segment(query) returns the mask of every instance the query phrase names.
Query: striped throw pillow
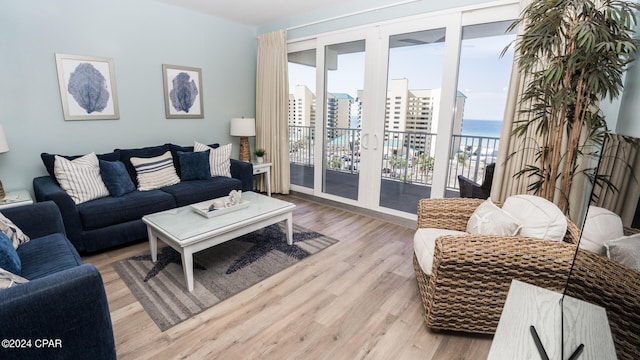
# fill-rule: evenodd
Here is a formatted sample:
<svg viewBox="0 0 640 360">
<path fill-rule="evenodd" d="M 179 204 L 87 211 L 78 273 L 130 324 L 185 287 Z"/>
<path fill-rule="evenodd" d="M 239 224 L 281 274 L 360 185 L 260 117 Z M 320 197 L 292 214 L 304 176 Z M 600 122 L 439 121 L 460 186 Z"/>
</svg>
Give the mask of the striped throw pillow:
<svg viewBox="0 0 640 360">
<path fill-rule="evenodd" d="M 210 171 L 212 177 L 218 176 L 231 177 L 230 167 L 231 167 L 230 161 L 230 157 L 232 148 L 232 144 L 224 145 L 214 149 L 204 144 L 195 141 L 194 146 L 194 151 L 198 152 L 210 150 Z"/>
<path fill-rule="evenodd" d="M 156 157 L 146 158 L 131 157 L 130 160 L 136 171 L 138 183 L 138 190 L 144 191 L 156 189 L 171 185 L 178 184 L 180 180 L 176 172 L 173 162 L 172 156 L 170 150 L 161 155 Z"/>
<path fill-rule="evenodd" d="M 29 236 L 28 236 L 9 219 L 0 212 L 0 229 L 12 242 L 14 248 L 17 249 L 21 245 L 29 241 L 30 240 Z"/>
<path fill-rule="evenodd" d="M 71 197 L 75 204 L 79 204 L 91 200 L 103 197 L 109 196 L 109 192 L 104 183 L 100 175 L 99 162 L 96 154 L 92 152 L 79 158 L 72 160 L 56 155 L 54 163 L 54 172 L 56 179 L 60 185 L 67 193 Z"/>
</svg>

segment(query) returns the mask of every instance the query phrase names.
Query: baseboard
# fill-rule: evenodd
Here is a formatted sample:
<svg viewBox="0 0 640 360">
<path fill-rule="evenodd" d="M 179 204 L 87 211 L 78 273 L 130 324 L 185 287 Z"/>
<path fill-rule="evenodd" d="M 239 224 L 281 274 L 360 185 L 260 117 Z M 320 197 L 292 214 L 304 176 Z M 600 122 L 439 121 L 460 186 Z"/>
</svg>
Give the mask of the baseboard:
<svg viewBox="0 0 640 360">
<path fill-rule="evenodd" d="M 415 229 L 417 225 L 416 221 L 368 209 L 346 204 L 331 200 L 291 190 L 289 196 L 295 197 L 320 204 L 352 212 L 377 219 L 412 229 Z"/>
</svg>

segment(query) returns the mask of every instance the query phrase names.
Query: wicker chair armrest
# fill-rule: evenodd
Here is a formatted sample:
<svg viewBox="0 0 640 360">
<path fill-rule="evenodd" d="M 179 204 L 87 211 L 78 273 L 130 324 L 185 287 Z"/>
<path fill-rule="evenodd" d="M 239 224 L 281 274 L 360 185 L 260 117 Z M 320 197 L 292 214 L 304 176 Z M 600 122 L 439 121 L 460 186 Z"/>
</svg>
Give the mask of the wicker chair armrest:
<svg viewBox="0 0 640 360">
<path fill-rule="evenodd" d="M 421 199 L 418 204 L 418 209 L 417 228 L 435 228 L 452 230 L 465 231 L 467 223 L 469 219 L 475 210 L 484 200 L 480 199 L 462 198 L 443 198 L 439 199 Z"/>
<path fill-rule="evenodd" d="M 576 298 L 601 306 L 606 309 L 618 356 L 621 359 L 636 359 L 637 351 L 640 347 L 640 273 L 631 268 L 611 260 L 603 256 L 583 250 L 579 249 L 567 288 L 567 294 Z"/>
<path fill-rule="evenodd" d="M 555 291 L 563 291 L 575 251 L 576 246 L 562 242 L 515 236 L 511 237 L 506 236 L 484 235 L 452 236 L 440 236 L 436 241 L 432 278 L 436 286 L 439 281 L 459 282 L 458 286 L 463 289 L 471 284 L 470 288 L 478 287 L 483 288 L 491 287 L 496 291 L 500 293 L 504 301 L 512 280 L 515 279 Z"/>
</svg>

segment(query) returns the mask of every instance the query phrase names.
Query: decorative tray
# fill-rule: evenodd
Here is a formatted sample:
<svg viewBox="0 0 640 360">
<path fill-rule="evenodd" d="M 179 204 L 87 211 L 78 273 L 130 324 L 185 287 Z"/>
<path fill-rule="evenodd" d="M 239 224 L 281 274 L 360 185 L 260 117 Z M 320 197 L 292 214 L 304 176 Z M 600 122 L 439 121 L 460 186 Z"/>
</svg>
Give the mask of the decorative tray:
<svg viewBox="0 0 640 360">
<path fill-rule="evenodd" d="M 241 200 L 239 204 L 227 207 L 215 207 L 210 210 L 210 206 L 217 200 L 222 200 L 223 204 L 224 203 L 228 202 L 228 196 L 226 196 L 221 198 L 210 200 L 190 205 L 191 208 L 197 213 L 205 217 L 210 218 L 222 215 L 242 209 L 249 207 L 250 202 L 246 200 Z"/>
</svg>

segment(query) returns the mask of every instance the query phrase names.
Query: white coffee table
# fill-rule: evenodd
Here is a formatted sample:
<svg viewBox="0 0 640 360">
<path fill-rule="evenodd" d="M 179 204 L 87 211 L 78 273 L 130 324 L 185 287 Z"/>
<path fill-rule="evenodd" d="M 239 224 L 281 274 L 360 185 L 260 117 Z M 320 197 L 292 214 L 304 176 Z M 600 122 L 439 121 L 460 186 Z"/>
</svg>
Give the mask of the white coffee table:
<svg viewBox="0 0 640 360">
<path fill-rule="evenodd" d="M 287 226 L 287 242 L 290 246 L 293 242 L 292 233 L 292 212 L 296 205 L 291 203 L 252 192 L 242 192 L 242 199 L 250 202 L 248 207 L 211 218 L 207 218 L 197 213 L 189 206 L 182 207 L 144 216 L 142 220 L 147 226 L 151 254 L 153 263 L 157 261 L 157 240 L 159 239 L 177 251 L 181 254 L 186 283 L 189 291 L 193 291 L 194 287 L 193 270 L 193 254 L 278 222 L 285 221 Z"/>
</svg>

